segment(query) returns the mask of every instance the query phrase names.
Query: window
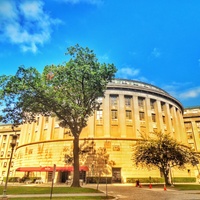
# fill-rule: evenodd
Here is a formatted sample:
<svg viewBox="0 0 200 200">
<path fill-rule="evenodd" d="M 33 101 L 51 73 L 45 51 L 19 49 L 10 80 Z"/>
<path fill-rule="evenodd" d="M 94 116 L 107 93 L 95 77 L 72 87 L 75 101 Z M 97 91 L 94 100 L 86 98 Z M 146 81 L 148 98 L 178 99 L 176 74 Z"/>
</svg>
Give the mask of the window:
<svg viewBox="0 0 200 200">
<path fill-rule="evenodd" d="M 4 162 L 3 167 L 6 167 L 7 166 L 7 162 Z"/>
<path fill-rule="evenodd" d="M 132 120 L 132 114 L 131 110 L 126 110 L 126 120 Z"/>
<path fill-rule="evenodd" d="M 102 120 L 103 116 L 103 111 L 101 110 L 97 110 L 96 113 L 96 120 Z"/>
<path fill-rule="evenodd" d="M 7 157 L 10 157 L 11 156 L 11 152 L 9 150 L 7 153 Z"/>
<path fill-rule="evenodd" d="M 150 102 L 151 111 L 152 110 L 156 109 L 155 108 L 155 100 L 151 99 Z"/>
<path fill-rule="evenodd" d="M 165 116 L 162 116 L 163 121 L 164 125 L 166 123 Z"/>
<path fill-rule="evenodd" d="M 5 156 L 4 155 L 4 151 L 1 151 L 1 157 Z"/>
<path fill-rule="evenodd" d="M 36 124 L 39 125 L 39 117 L 37 117 L 37 119 Z"/>
<path fill-rule="evenodd" d="M 117 113 L 118 115 L 117 110 L 111 110 L 111 119 L 113 120 L 117 120 L 118 118 Z"/>
<path fill-rule="evenodd" d="M 156 116 L 153 112 L 152 115 L 152 122 L 156 122 Z"/>
<path fill-rule="evenodd" d="M 3 135 L 3 140 L 5 141 L 7 139 L 7 135 Z"/>
<path fill-rule="evenodd" d="M 139 118 L 142 122 L 143 121 L 145 120 L 145 116 L 144 112 L 139 112 Z"/>
<path fill-rule="evenodd" d="M 125 99 L 125 106 L 127 107 L 131 107 L 131 103 L 132 97 L 126 96 Z"/>
<path fill-rule="evenodd" d="M 198 129 L 200 129 L 200 121 L 197 121 L 196 124 Z"/>
<path fill-rule="evenodd" d="M 111 102 L 111 106 L 117 106 L 117 96 L 111 96 L 110 98 Z"/>
<path fill-rule="evenodd" d="M 186 131 L 188 131 L 192 129 L 192 125 L 191 122 L 187 122 L 185 123 L 184 123 Z"/>
<path fill-rule="evenodd" d="M 49 119 L 49 117 L 47 115 L 45 118 L 45 123 L 48 123 Z"/>
<path fill-rule="evenodd" d="M 103 97 L 98 97 L 97 100 L 98 103 L 102 103 L 103 101 Z"/>
<path fill-rule="evenodd" d="M 188 132 L 190 133 L 187 133 L 187 138 L 189 139 L 193 139 L 193 137 L 192 132 Z"/>
<path fill-rule="evenodd" d="M 165 103 L 163 102 L 161 102 L 161 110 L 164 111 L 164 109 Z"/>
<path fill-rule="evenodd" d="M 144 108 L 144 98 L 139 97 L 138 100 L 138 104 L 139 108 Z"/>
</svg>

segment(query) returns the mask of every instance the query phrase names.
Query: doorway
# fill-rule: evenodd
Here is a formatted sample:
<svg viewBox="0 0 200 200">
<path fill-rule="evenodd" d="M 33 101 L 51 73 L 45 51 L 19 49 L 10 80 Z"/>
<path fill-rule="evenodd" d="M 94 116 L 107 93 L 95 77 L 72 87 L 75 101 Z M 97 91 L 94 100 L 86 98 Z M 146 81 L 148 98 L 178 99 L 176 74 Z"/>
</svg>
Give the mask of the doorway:
<svg viewBox="0 0 200 200">
<path fill-rule="evenodd" d="M 121 168 L 112 168 L 112 182 L 115 183 L 121 183 Z"/>
<path fill-rule="evenodd" d="M 68 181 L 69 177 L 69 172 L 68 171 L 64 171 L 62 172 L 61 173 L 60 178 L 60 182 L 63 183 L 65 183 L 67 179 Z"/>
</svg>

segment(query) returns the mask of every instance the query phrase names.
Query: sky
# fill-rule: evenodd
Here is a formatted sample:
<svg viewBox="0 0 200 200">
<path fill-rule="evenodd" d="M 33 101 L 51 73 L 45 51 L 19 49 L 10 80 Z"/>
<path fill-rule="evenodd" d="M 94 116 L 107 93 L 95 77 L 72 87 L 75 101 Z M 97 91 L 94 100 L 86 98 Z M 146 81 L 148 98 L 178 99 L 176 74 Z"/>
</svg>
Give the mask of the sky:
<svg viewBox="0 0 200 200">
<path fill-rule="evenodd" d="M 154 85 L 163 89 L 181 102 L 184 107 L 200 106 L 200 1 L 198 0 L 131 0 L 24 0 L 0 0 L 0 75 L 14 75 L 20 65 L 27 67 L 36 67 L 41 73 L 45 66 L 53 64 L 57 65 L 70 60 L 65 54 L 68 47 L 78 44 L 83 47 L 88 47 L 93 50 L 97 57 L 99 62 L 104 63 L 113 63 L 118 70 L 115 77 L 141 81 Z"/>
</svg>

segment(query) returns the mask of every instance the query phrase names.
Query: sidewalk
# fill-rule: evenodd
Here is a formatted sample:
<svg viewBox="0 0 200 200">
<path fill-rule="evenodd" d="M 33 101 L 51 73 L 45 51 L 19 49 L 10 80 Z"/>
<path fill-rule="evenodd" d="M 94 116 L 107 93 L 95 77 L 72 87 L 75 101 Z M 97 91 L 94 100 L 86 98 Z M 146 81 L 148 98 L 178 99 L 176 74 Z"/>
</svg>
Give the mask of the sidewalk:
<svg viewBox="0 0 200 200">
<path fill-rule="evenodd" d="M 98 196 L 105 196 L 105 194 L 103 193 L 82 193 L 78 194 L 52 194 L 52 198 L 55 197 L 66 197 L 81 196 L 89 196 L 93 197 Z M 8 198 L 19 198 L 34 197 L 50 197 L 50 194 L 23 194 L 21 195 L 7 195 Z M 1 194 L 0 199 L 3 198 L 3 194 L 2 196 Z"/>
</svg>

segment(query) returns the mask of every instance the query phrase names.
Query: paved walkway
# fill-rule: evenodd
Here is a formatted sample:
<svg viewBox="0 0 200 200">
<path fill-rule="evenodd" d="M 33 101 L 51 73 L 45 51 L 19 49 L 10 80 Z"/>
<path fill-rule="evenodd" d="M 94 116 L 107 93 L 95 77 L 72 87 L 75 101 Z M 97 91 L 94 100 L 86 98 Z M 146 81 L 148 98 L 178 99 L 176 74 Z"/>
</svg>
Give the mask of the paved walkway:
<svg viewBox="0 0 200 200">
<path fill-rule="evenodd" d="M 172 188 L 167 188 L 166 192 L 163 188 L 156 188 L 152 187 L 152 189 L 149 189 L 148 186 L 140 188 L 135 187 L 135 184 L 113 184 L 107 186 L 107 191 L 108 195 L 115 196 L 117 200 L 118 199 L 123 200 L 200 200 L 200 191 L 196 190 L 184 191 L 178 191 Z M 104 192 L 106 192 L 106 185 L 100 185 L 99 189 Z M 91 185 L 90 185 L 89 187 L 95 187 Z"/>
</svg>

